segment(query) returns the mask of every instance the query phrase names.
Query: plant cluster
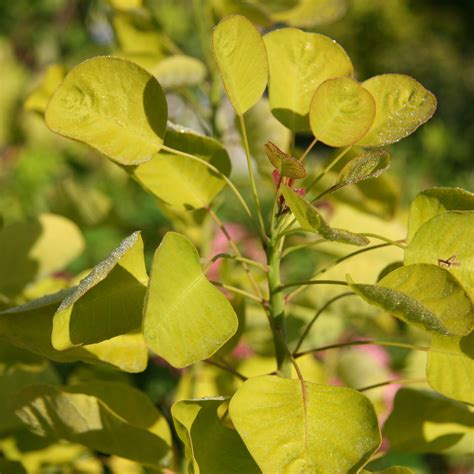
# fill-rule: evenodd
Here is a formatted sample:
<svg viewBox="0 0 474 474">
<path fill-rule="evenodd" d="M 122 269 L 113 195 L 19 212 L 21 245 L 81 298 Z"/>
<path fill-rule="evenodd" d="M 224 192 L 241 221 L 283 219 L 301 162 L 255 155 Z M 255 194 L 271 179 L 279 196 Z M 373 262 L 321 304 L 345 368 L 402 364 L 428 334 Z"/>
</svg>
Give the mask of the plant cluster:
<svg viewBox="0 0 474 474">
<path fill-rule="evenodd" d="M 84 361 L 131 373 L 144 372 L 150 356 L 186 373 L 167 419 L 141 391 L 123 382 L 95 379 L 61 386 L 47 364 L 10 388 L 10 423 L 25 426 L 36 436 L 62 440 L 135 462 L 157 472 L 248 473 L 368 473 L 366 465 L 383 453 L 378 409 L 364 392 L 391 384 L 392 380 L 353 388 L 327 383 L 316 355 L 341 347 L 382 346 L 427 352 L 426 380 L 432 390 L 400 388 L 383 430 L 391 448 L 416 452 L 443 452 L 461 441 L 468 445 L 473 399 L 474 194 L 457 188 L 432 188 L 418 194 L 411 206 L 406 237 L 398 240 L 369 231 L 362 232 L 333 225 L 333 196 L 354 204 L 371 198 L 371 186 L 390 167 L 389 145 L 403 139 L 432 117 L 436 107 L 435 96 L 409 75 L 383 74 L 358 83 L 350 58 L 339 44 L 325 36 L 290 27 L 273 30 L 263 36 L 244 15 L 225 16 L 212 32 L 213 74 L 220 74 L 240 132 L 247 165 L 249 194 L 231 178 L 231 160 L 222 141 L 170 122 L 163 86 L 170 62 L 191 64 L 193 60 L 176 54 L 154 71 L 122 56 L 99 56 L 85 61 L 68 71 L 54 66 L 26 105 L 44 113 L 45 124 L 55 133 L 86 144 L 112 161 L 173 212 L 180 232 L 168 231 L 154 253 L 149 273 L 145 265 L 143 241 L 139 230 L 128 237 L 103 261 L 59 291 L 15 305 L 31 274 L 46 274 L 80 250 L 82 244 L 76 228 L 64 218 L 46 214 L 39 223 L 6 227 L 1 232 L 0 292 L 5 309 L 0 313 L 0 334 L 15 352 L 18 348 L 56 362 Z M 353 339 L 330 345 L 311 346 L 311 339 L 323 314 L 336 305 L 356 298 L 397 318 L 402 326 L 430 335 L 428 346 L 397 340 Z M 394 247 L 404 258 L 387 266 L 373 282 L 358 281 L 350 267 L 341 278 L 333 272 L 357 256 Z M 357 248 L 328 261 L 303 280 L 285 279 L 287 264 L 298 252 L 330 245 L 336 249 Z M 29 246 L 42 227 L 52 229 L 51 239 L 69 238 L 44 268 L 37 269 L 32 251 L 17 263 L 18 245 Z M 253 234 L 254 250 L 246 253 L 220 216 L 216 205 L 223 196 L 242 212 Z M 259 346 L 241 345 L 252 319 L 262 322 L 259 334 L 274 344 L 264 365 L 247 367 L 235 356 L 242 348 L 258 352 Z M 205 215 L 227 240 L 228 250 L 198 252 L 190 229 L 202 228 Z M 325 297 L 294 335 L 289 318 L 309 287 Z M 217 371 L 212 397 L 196 397 L 192 387 L 203 374 L 192 369 L 206 367 Z M 309 156 L 317 146 L 339 149 L 325 167 L 315 166 Z M 305 150 L 297 155 L 291 136 L 310 131 L 313 139 Z M 281 132 L 276 136 L 252 136 L 275 118 Z M 270 206 L 263 202 L 257 172 L 273 191 Z M 219 115 L 215 109 L 205 127 L 215 131 Z M 214 86 L 209 100 L 219 104 L 221 88 Z M 391 467 L 385 473 L 411 472 L 409 468 Z M 41 254 L 41 242 L 33 250 Z"/>
</svg>

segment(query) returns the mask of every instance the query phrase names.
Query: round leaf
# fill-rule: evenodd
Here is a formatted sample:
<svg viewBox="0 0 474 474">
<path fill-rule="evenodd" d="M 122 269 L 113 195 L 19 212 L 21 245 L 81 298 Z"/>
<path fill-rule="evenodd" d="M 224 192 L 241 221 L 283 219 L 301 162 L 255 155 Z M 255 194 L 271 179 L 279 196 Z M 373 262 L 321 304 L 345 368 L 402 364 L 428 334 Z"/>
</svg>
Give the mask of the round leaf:
<svg viewBox="0 0 474 474">
<path fill-rule="evenodd" d="M 285 23 L 291 26 L 309 28 L 328 23 L 335 22 L 344 15 L 347 9 L 347 0 L 300 0 L 295 7 L 272 15 L 272 19 Z"/>
<path fill-rule="evenodd" d="M 267 56 L 264 43 L 260 34 L 253 24 L 243 16 L 233 15 L 223 19 L 213 31 L 213 48 L 216 60 L 221 73 L 228 96 L 237 113 L 242 115 L 259 101 L 267 84 L 268 73 Z"/>
<path fill-rule="evenodd" d="M 157 78 L 164 90 L 170 90 L 179 88 L 195 86 L 201 84 L 204 80 L 207 73 L 205 65 L 197 59 L 192 57 L 181 55 L 174 55 L 161 60 L 152 70 L 153 75 Z"/>
<path fill-rule="evenodd" d="M 175 367 L 181 368 L 210 357 L 232 337 L 238 326 L 238 319 L 230 303 L 223 294 L 208 281 L 202 271 L 197 251 L 188 237 L 172 232 L 168 232 L 155 253 L 152 265 L 151 275 L 146 298 L 143 326 L 145 340 L 151 350 L 166 360 Z"/>
<path fill-rule="evenodd" d="M 229 408 L 232 421 L 251 454 L 263 472 L 269 473 L 286 472 L 314 472 L 355 473 L 364 465 L 380 444 L 380 434 L 376 415 L 372 406 L 368 399 L 356 391 L 348 388 L 321 385 L 273 376 L 261 376 L 247 380 L 231 400 Z"/>
<path fill-rule="evenodd" d="M 328 37 L 319 34 L 305 32 L 292 28 L 285 28 L 265 34 L 264 39 L 268 54 L 269 70 L 269 96 L 272 113 L 280 122 L 293 131 L 309 130 L 309 121 L 308 117 L 312 98 L 319 85 L 328 79 L 352 74 L 353 68 L 351 61 L 341 46 Z"/>
<path fill-rule="evenodd" d="M 428 263 L 442 267 L 456 277 L 469 295 L 474 301 L 474 211 L 449 211 L 434 217 L 423 224 L 415 234 L 405 251 L 405 264 Z"/>
<path fill-rule="evenodd" d="M 167 118 L 167 109 L 166 100 L 159 84 L 153 76 L 137 65 L 122 59 L 110 57 L 98 57 L 83 62 L 70 71 L 49 102 L 45 116 L 48 127 L 56 133 L 85 143 L 117 162 L 125 165 L 138 164 L 149 160 L 162 146 Z"/>
<path fill-rule="evenodd" d="M 372 77 L 361 85 L 372 94 L 376 103 L 376 112 L 375 119 L 368 133 L 357 144 L 361 146 L 372 147 L 379 147 L 396 142 L 412 133 L 421 125 L 429 120 L 435 112 L 437 102 L 435 96 L 414 79 L 409 76 L 398 74 L 386 74 Z"/>
<path fill-rule="evenodd" d="M 313 97 L 310 107 L 309 118 L 312 132 L 318 140 L 332 147 L 343 147 L 353 144 L 362 138 L 370 128 L 375 118 L 375 101 L 371 94 L 354 80 L 346 76 L 327 80 L 318 87 Z"/>
<path fill-rule="evenodd" d="M 473 378 L 474 370 L 474 332 L 464 337 L 453 337 L 437 336 L 433 337 L 428 355 L 427 368 L 427 378 L 430 385 L 433 389 L 448 397 L 468 403 L 474 404 L 474 382 Z"/>
</svg>

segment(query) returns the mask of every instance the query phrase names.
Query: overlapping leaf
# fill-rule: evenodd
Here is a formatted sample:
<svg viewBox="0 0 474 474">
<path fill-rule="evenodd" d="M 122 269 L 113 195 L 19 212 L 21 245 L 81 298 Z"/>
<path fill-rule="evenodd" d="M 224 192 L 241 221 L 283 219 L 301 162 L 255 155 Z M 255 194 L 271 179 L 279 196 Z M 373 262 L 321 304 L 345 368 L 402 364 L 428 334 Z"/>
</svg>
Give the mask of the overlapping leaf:
<svg viewBox="0 0 474 474">
<path fill-rule="evenodd" d="M 374 410 L 367 398 L 352 389 L 314 384 L 272 376 L 261 376 L 247 380 L 231 400 L 229 408 L 232 421 L 251 454 L 263 472 L 340 472 L 355 473 L 366 463 L 381 442 L 377 420 Z"/>
<path fill-rule="evenodd" d="M 347 77 L 341 77 L 326 80 L 317 88 L 310 105 L 309 118 L 312 132 L 318 140 L 332 147 L 344 147 L 353 144 L 359 140 L 368 132 L 375 118 L 375 101 L 371 94 L 354 80 Z"/>
<path fill-rule="evenodd" d="M 191 241 L 184 236 L 173 232 L 168 232 L 155 253 L 152 265 L 151 275 L 146 298 L 143 324 L 145 340 L 151 350 L 165 359 L 172 365 L 180 368 L 210 357 L 229 340 L 238 328 L 238 319 L 231 305 L 224 295 L 207 280 L 200 265 L 199 256 Z"/>
<path fill-rule="evenodd" d="M 62 301 L 53 319 L 52 340 L 53 347 L 58 350 L 64 350 L 76 346 L 97 343 L 139 329 L 141 324 L 143 302 L 148 278 L 145 267 L 143 252 L 143 243 L 139 231 L 127 238 L 112 252 L 108 258 L 96 266 L 86 278 L 82 280 L 78 287 Z"/>
<path fill-rule="evenodd" d="M 165 91 L 186 87 L 190 87 L 202 84 L 205 78 L 207 73 L 205 65 L 197 59 L 189 56 L 181 55 L 174 55 L 161 60 L 152 70 L 153 75 L 157 78 L 160 84 Z"/>
<path fill-rule="evenodd" d="M 238 115 L 242 115 L 259 101 L 267 84 L 268 71 L 267 56 L 264 43 L 260 34 L 251 22 L 241 15 L 232 15 L 223 19 L 213 31 L 213 48 L 216 60 L 221 73 L 228 96 Z"/>
<path fill-rule="evenodd" d="M 162 146 L 167 118 L 167 106 L 165 97 L 159 84 L 153 76 L 137 65 L 122 59 L 110 57 L 96 57 L 80 64 L 71 70 L 54 94 L 47 107 L 45 117 L 48 127 L 56 133 L 85 143 L 117 162 L 125 165 L 138 164 L 149 160 Z"/>
<path fill-rule="evenodd" d="M 82 361 L 95 364 L 106 364 L 127 372 L 140 372 L 146 369 L 148 358 L 148 352 L 143 339 L 143 335 L 138 332 L 120 335 L 96 344 L 85 345 L 81 347 L 75 347 L 62 351 L 58 351 L 52 346 L 51 337 L 54 315 L 61 302 L 67 295 L 72 293 L 70 289 L 54 295 L 44 297 L 27 304 L 4 311 L 0 313 L 0 334 L 12 344 L 18 347 L 58 362 L 67 362 Z"/>
<path fill-rule="evenodd" d="M 449 335 L 465 335 L 470 332 L 474 324 L 474 314 L 473 303 L 466 292 L 456 279 L 446 270 L 435 265 L 425 264 L 415 264 L 398 268 L 386 275 L 377 285 L 355 284 L 349 280 L 350 287 L 366 301 L 371 304 L 379 307 L 408 323 L 418 326 L 436 334 Z"/>
<path fill-rule="evenodd" d="M 426 263 L 440 266 L 456 277 L 469 295 L 474 301 L 474 211 L 448 211 L 434 217 L 425 222 L 415 233 L 405 251 L 405 264 Z"/>
<path fill-rule="evenodd" d="M 398 391 L 395 398 L 393 410 L 386 422 L 383 431 L 394 451 L 410 453 L 436 453 L 451 449 L 462 442 L 466 443 L 466 447 L 472 446 L 473 439 L 472 426 L 474 422 L 474 413 L 470 412 L 466 405 L 446 398 L 433 392 L 403 388 Z"/>
<path fill-rule="evenodd" d="M 293 28 L 284 28 L 265 34 L 264 39 L 268 54 L 269 70 L 269 96 L 272 113 L 280 122 L 293 131 L 308 130 L 310 104 L 315 91 L 321 83 L 331 78 L 351 75 L 353 71 L 352 63 L 342 47 L 329 38 L 320 34 L 304 32 Z"/>
<path fill-rule="evenodd" d="M 83 444 L 91 449 L 124 457 L 154 467 L 168 463 L 171 455 L 171 434 L 167 423 L 148 398 L 141 392 L 125 384 L 114 382 L 91 382 L 62 388 L 49 385 L 38 385 L 27 388 L 19 393 L 15 401 L 15 413 L 29 429 L 37 435 L 57 439 L 64 439 L 73 443 Z"/>
<path fill-rule="evenodd" d="M 412 202 L 410 212 L 408 227 L 408 240 L 410 241 L 420 227 L 431 218 L 446 211 L 453 210 L 474 210 L 474 194 L 459 188 L 435 187 L 424 191 L 418 194 Z"/>
<path fill-rule="evenodd" d="M 431 118 L 435 111 L 437 102 L 435 96 L 414 79 L 409 76 L 398 74 L 385 74 L 370 78 L 361 85 L 372 94 L 376 103 L 376 112 L 375 119 L 368 133 L 357 143 L 361 146 L 372 147 L 378 147 L 396 142 L 412 133 L 420 126 Z"/>
<path fill-rule="evenodd" d="M 142 186 L 170 206 L 183 210 L 199 209 L 208 206 L 225 185 L 224 179 L 202 163 L 187 157 L 162 151 L 146 163 L 139 165 L 131 170 L 132 174 Z M 165 145 L 201 158 L 227 176 L 230 174 L 231 165 L 227 151 L 220 143 L 213 139 L 184 128 L 170 124 L 166 134 Z"/>
<path fill-rule="evenodd" d="M 201 473 L 256 474 L 260 472 L 256 464 L 236 431 L 224 425 L 218 414 L 219 407 L 226 401 L 222 398 L 205 398 L 207 399 L 184 400 L 176 402 L 172 408 L 172 414 L 177 433 L 184 445 L 186 458 L 192 467 L 192 472 L 197 474 Z"/>
</svg>

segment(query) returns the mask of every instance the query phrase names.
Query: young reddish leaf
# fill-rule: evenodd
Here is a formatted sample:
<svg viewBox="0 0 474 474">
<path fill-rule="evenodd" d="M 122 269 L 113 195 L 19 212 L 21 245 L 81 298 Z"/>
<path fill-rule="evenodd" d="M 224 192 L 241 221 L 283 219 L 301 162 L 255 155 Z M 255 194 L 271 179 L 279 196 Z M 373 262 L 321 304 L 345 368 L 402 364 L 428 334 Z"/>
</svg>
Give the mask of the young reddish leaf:
<svg viewBox="0 0 474 474">
<path fill-rule="evenodd" d="M 275 168 L 279 171 L 281 176 L 296 179 L 304 178 L 306 176 L 306 172 L 302 163 L 294 157 L 286 153 L 273 143 L 271 142 L 267 142 L 264 147 L 269 160 Z"/>
</svg>

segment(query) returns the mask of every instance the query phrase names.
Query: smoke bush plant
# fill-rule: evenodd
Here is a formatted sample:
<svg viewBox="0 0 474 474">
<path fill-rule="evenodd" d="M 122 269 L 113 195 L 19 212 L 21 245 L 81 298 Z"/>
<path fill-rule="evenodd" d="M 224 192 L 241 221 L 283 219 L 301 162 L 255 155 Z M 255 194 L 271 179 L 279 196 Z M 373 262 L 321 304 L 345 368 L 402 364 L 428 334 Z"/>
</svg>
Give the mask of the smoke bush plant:
<svg viewBox="0 0 474 474">
<path fill-rule="evenodd" d="M 36 107 L 45 107 L 45 122 L 54 133 L 85 143 L 107 157 L 175 212 L 178 229 L 196 227 L 203 209 L 229 241 L 229 252 L 212 254 L 203 262 L 189 233 L 168 232 L 155 252 L 149 276 L 145 267 L 141 234 L 136 231 L 75 286 L 0 312 L 0 335 L 13 345 L 58 362 L 80 361 L 111 366 L 129 373 L 144 371 L 149 351 L 176 368 L 207 367 L 227 377 L 227 388 L 213 397 L 187 398 L 182 386 L 168 421 L 143 393 L 127 384 L 99 380 L 62 387 L 43 375 L 12 397 L 15 416 L 36 435 L 65 440 L 140 463 L 151 470 L 199 472 L 209 474 L 240 473 L 367 473 L 363 466 L 380 455 L 381 435 L 376 410 L 364 391 L 393 382 L 351 388 L 327 383 L 313 374 L 321 365 L 313 355 L 345 346 L 390 346 L 427 352 L 426 379 L 432 390 L 400 388 L 383 431 L 393 449 L 411 452 L 442 452 L 467 437 L 472 417 L 473 280 L 474 195 L 460 189 L 432 188 L 417 195 L 411 206 L 406 239 L 395 241 L 381 235 L 332 227 L 327 199 L 343 194 L 350 203 L 350 189 L 363 190 L 360 183 L 378 178 L 391 165 L 387 146 L 406 137 L 433 116 L 436 98 L 413 78 L 399 74 L 380 74 L 361 83 L 354 79 L 353 63 L 340 45 L 325 36 L 292 28 L 277 29 L 263 36 L 245 16 L 225 16 L 211 35 L 215 64 L 235 114 L 246 156 L 252 203 L 242 188 L 231 180 L 229 155 L 220 140 L 168 122 L 166 98 L 158 80 L 148 70 L 120 57 L 96 57 L 77 65 L 66 76 L 60 70 L 51 91 L 40 90 Z M 308 347 L 308 335 L 318 331 L 319 316 L 340 300 L 355 296 L 431 336 L 431 345 L 421 346 L 398 340 L 350 339 L 330 346 Z M 264 314 L 274 348 L 274 367 L 245 373 L 237 359 L 228 357 L 245 334 L 247 320 Z M 388 266 L 375 283 L 356 282 L 349 273 L 342 279 L 325 278 L 331 269 L 359 254 L 390 246 L 402 249 L 405 259 Z M 224 194 L 241 208 L 266 258 L 258 260 L 243 251 L 217 213 L 216 198 L 226 187 L 233 194 Z M 285 260 L 293 253 L 329 243 L 339 249 L 356 248 L 314 271 L 313 277 L 302 281 L 284 280 Z M 289 335 L 287 310 L 313 285 L 327 297 L 296 335 Z M 263 206 L 251 157 L 264 153 L 269 161 L 257 163 L 262 179 L 273 183 L 273 205 Z M 249 139 L 273 117 L 268 113 L 255 117 L 255 107 L 265 106 L 280 123 L 281 137 L 258 136 L 259 150 Z M 280 144 L 289 133 L 311 131 L 315 138 L 298 157 L 290 143 Z M 324 168 L 312 164 L 308 156 L 319 143 L 339 150 Z M 216 262 L 228 261 L 231 272 L 215 272 Z M 383 472 L 411 472 L 409 468 L 392 467 Z M 191 385 L 190 370 L 182 376 Z M 268 101 L 261 98 L 268 85 Z"/>
</svg>

